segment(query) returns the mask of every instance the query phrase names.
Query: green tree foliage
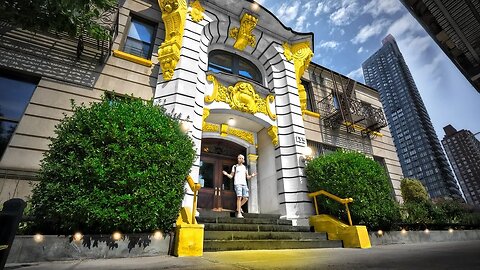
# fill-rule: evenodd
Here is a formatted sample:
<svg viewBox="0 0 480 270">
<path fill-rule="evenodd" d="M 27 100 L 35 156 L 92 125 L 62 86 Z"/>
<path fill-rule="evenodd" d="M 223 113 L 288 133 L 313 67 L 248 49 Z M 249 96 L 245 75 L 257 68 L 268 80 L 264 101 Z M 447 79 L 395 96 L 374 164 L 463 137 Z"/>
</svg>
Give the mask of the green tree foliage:
<svg viewBox="0 0 480 270">
<path fill-rule="evenodd" d="M 419 180 L 415 179 L 404 178 L 401 182 L 401 190 L 402 196 L 405 202 L 416 202 L 420 203 L 428 201 L 429 199 L 428 193 L 423 185 Z"/>
<path fill-rule="evenodd" d="M 2 14 L 2 18 L 7 20 L 12 23 L 23 28 L 35 31 L 40 30 L 46 31 L 51 30 L 59 32 L 65 32 L 72 36 L 76 36 L 85 30 L 90 35 L 96 38 L 106 39 L 107 33 L 100 25 L 98 20 L 103 12 L 115 6 L 118 1 L 112 0 L 6 0 L 0 2 L 0 14 Z"/>
<path fill-rule="evenodd" d="M 367 225 L 370 229 L 374 229 L 378 228 L 387 229 L 395 222 L 399 219 L 399 209 L 391 195 L 391 188 L 388 182 L 388 178 L 383 168 L 373 160 L 366 157 L 360 153 L 344 151 L 339 151 L 323 156 L 314 159 L 308 163 L 305 169 L 308 183 L 308 188 L 311 193 L 320 190 L 324 190 L 342 198 L 346 198 L 350 197 L 354 199 L 353 203 L 349 204 L 354 224 L 362 224 Z M 321 211 L 334 216 L 346 221 L 345 207 L 337 202 L 330 199 L 318 197 L 319 207 Z"/>
<path fill-rule="evenodd" d="M 135 99 L 109 100 L 105 98 L 102 102 L 90 104 L 90 107 L 73 105 L 73 115 L 64 119 L 56 128 L 56 138 L 53 138 L 49 150 L 42 161 L 39 174 L 40 182 L 34 189 L 32 197 L 32 213 L 35 220 L 35 229 L 43 232 L 68 234 L 77 229 L 85 233 L 110 233 L 114 230 L 125 232 L 143 232 L 158 229 L 170 231 L 178 215 L 184 193 L 185 180 L 194 160 L 195 154 L 192 140 L 180 130 L 179 122 L 166 115 L 161 107 Z"/>
</svg>

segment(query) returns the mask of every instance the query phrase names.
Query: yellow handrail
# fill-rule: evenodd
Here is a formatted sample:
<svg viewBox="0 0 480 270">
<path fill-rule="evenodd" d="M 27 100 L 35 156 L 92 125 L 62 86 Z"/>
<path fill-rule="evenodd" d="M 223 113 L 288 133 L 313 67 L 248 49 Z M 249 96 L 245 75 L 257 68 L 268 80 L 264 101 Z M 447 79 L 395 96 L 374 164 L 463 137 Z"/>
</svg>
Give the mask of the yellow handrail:
<svg viewBox="0 0 480 270">
<path fill-rule="evenodd" d="M 195 216 L 196 212 L 197 204 L 197 195 L 198 191 L 201 187 L 202 186 L 198 183 L 194 183 L 193 179 L 189 174 L 187 177 L 187 181 L 191 190 L 192 190 L 194 194 L 194 198 L 193 203 L 192 212 L 190 224 L 195 224 L 196 222 Z"/>
<path fill-rule="evenodd" d="M 326 191 L 322 190 L 319 191 L 311 193 L 308 194 L 308 197 L 313 197 L 314 199 L 315 205 L 316 215 L 319 215 L 317 202 L 316 197 L 320 195 L 323 195 L 336 201 L 344 205 L 346 209 L 348 217 L 349 225 L 352 226 L 352 222 L 350 212 L 347 204 L 353 202 L 353 198 L 345 198 L 343 199 Z"/>
</svg>

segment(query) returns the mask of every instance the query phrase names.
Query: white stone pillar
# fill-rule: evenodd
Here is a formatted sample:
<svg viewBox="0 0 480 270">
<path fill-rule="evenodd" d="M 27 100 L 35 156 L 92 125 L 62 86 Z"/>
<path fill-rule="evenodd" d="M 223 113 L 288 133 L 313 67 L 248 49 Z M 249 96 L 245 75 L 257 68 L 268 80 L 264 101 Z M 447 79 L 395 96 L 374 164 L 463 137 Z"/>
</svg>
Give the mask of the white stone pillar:
<svg viewBox="0 0 480 270">
<path fill-rule="evenodd" d="M 250 178 L 250 197 L 248 203 L 248 207 L 249 213 L 259 213 L 258 200 L 258 180 L 257 182 L 258 177 L 257 176 Z M 248 158 L 250 167 L 250 174 L 257 173 L 257 163 L 258 155 L 252 154 L 248 154 Z"/>
</svg>

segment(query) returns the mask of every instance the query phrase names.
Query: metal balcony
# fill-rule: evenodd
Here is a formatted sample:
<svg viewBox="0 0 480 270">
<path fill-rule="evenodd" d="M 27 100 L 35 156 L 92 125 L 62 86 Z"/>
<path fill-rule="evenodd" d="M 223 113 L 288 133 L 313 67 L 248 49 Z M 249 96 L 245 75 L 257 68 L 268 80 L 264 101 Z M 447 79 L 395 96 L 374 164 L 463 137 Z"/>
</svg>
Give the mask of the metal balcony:
<svg viewBox="0 0 480 270">
<path fill-rule="evenodd" d="M 363 102 L 359 100 L 343 96 L 341 93 L 337 96 L 332 93 L 321 100 L 316 104 L 321 115 L 321 119 L 325 126 L 337 129 L 342 125 L 346 126 L 348 132 L 360 131 L 364 135 L 368 136 L 373 132 L 377 132 L 384 127 L 388 125 L 381 108 L 376 108 L 369 104 Z"/>
</svg>

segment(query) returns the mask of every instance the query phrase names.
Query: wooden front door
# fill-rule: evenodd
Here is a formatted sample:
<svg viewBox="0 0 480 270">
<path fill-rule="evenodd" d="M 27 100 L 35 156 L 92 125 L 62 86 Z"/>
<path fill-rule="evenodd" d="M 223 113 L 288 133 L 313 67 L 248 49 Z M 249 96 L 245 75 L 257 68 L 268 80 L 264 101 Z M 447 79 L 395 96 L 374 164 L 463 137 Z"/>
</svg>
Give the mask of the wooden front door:
<svg viewBox="0 0 480 270">
<path fill-rule="evenodd" d="M 224 170 L 230 173 L 232 167 L 236 162 L 236 160 L 222 158 L 202 155 L 200 168 L 199 181 L 203 186 L 199 192 L 199 196 L 198 207 L 201 208 L 212 209 L 216 211 L 229 210 L 234 211 L 236 207 L 236 197 L 233 184 L 233 179 L 229 179 L 227 176 L 223 175 L 222 170 Z"/>
<path fill-rule="evenodd" d="M 234 190 L 233 179 L 230 179 L 221 172 L 224 170 L 230 174 L 233 165 L 237 163 L 237 157 L 239 153 L 245 155 L 245 148 L 234 143 L 223 140 L 213 139 L 202 139 L 202 151 L 200 161 L 199 182 L 202 186 L 199 192 L 198 205 L 199 208 L 210 209 L 217 211 L 235 211 L 236 207 L 236 195 Z"/>
</svg>

